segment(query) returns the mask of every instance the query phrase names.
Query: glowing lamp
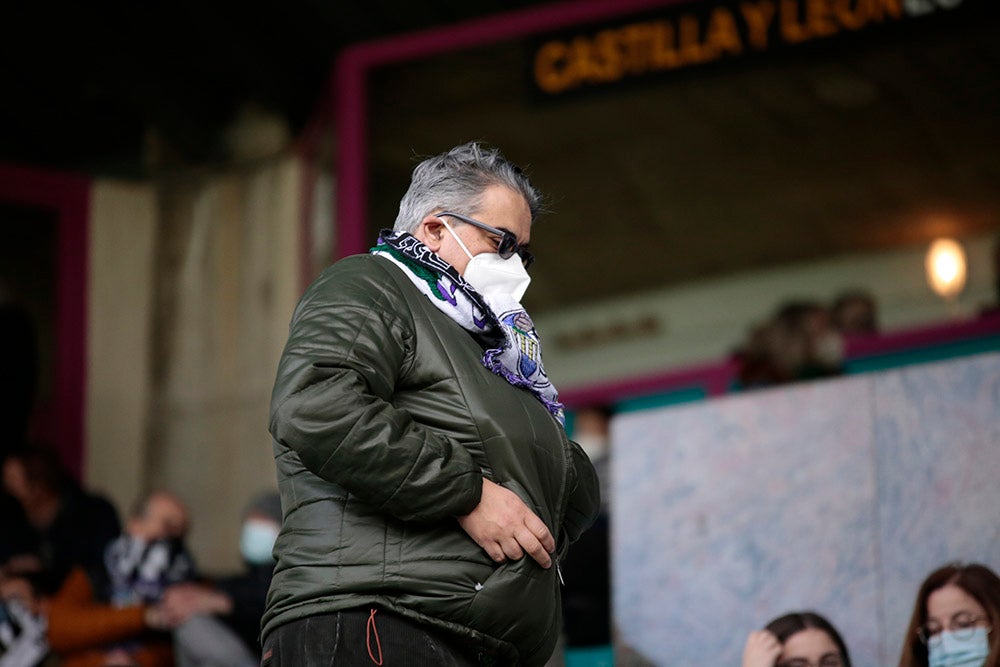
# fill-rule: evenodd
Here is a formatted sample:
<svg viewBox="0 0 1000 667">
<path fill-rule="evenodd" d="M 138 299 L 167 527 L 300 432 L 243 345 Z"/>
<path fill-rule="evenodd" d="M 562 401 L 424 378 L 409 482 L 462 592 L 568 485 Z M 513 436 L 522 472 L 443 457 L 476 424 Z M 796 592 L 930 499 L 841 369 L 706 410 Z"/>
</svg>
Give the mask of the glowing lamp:
<svg viewBox="0 0 1000 667">
<path fill-rule="evenodd" d="M 963 247 L 955 240 L 948 238 L 939 238 L 932 243 L 925 258 L 925 268 L 928 283 L 933 291 L 945 299 L 951 299 L 961 293 L 966 283 L 966 257 Z"/>
</svg>

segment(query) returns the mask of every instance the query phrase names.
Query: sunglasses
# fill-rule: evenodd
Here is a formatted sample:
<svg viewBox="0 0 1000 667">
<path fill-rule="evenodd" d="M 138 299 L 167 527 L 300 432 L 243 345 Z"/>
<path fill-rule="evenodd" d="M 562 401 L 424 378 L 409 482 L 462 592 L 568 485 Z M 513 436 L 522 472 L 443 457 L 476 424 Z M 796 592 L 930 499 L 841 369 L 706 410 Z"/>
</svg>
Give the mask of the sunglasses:
<svg viewBox="0 0 1000 667">
<path fill-rule="evenodd" d="M 496 251 L 502 259 L 508 259 L 515 253 L 519 256 L 525 269 L 529 268 L 534 261 L 534 256 L 523 246 L 518 244 L 516 236 L 510 231 L 493 227 L 477 220 L 457 213 L 445 211 L 435 215 L 451 217 L 484 230 L 501 238 Z"/>
</svg>

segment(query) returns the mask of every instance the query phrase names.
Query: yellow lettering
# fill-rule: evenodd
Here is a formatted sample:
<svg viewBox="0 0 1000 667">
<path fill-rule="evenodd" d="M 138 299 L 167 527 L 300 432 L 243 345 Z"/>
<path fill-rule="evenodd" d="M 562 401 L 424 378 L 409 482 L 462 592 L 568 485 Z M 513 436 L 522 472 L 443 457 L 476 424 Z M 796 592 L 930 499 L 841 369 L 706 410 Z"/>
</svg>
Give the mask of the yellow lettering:
<svg viewBox="0 0 1000 667">
<path fill-rule="evenodd" d="M 590 74 L 591 81 L 604 82 L 620 79 L 623 73 L 622 60 L 616 32 L 612 30 L 606 30 L 598 33 L 593 43 Z"/>
<path fill-rule="evenodd" d="M 900 19 L 903 15 L 903 0 L 875 0 L 875 10 L 873 14 L 880 22 L 887 15 L 895 19 Z"/>
<path fill-rule="evenodd" d="M 812 37 L 824 37 L 832 35 L 838 32 L 838 28 L 832 19 L 829 5 L 827 0 L 807 0 L 806 9 L 807 22 L 809 25 Z"/>
<path fill-rule="evenodd" d="M 656 69 L 670 69 L 678 67 L 680 63 L 675 42 L 676 35 L 673 24 L 666 21 L 658 21 L 654 26 L 651 44 L 651 64 Z"/>
<path fill-rule="evenodd" d="M 540 89 L 549 94 L 555 94 L 563 92 L 575 84 L 573 72 L 567 61 L 568 49 L 562 41 L 550 41 L 543 45 L 536 54 L 534 65 L 535 80 Z"/>
<path fill-rule="evenodd" d="M 713 59 L 723 53 L 734 55 L 742 53 L 743 49 L 742 42 L 734 19 L 731 13 L 724 7 L 718 7 L 712 12 L 706 32 L 706 51 L 710 52 Z"/>
<path fill-rule="evenodd" d="M 647 71 L 649 64 L 648 52 L 652 27 L 648 24 L 633 24 L 622 28 L 619 36 L 624 70 L 630 74 L 636 75 Z"/>
<path fill-rule="evenodd" d="M 587 38 L 583 37 L 575 37 L 567 47 L 568 51 L 567 59 L 568 63 L 567 67 L 572 74 L 573 80 L 573 88 L 584 84 L 589 74 L 590 47 Z"/>
<path fill-rule="evenodd" d="M 679 25 L 679 53 L 681 60 L 684 64 L 694 64 L 703 62 L 708 59 L 700 43 L 700 27 L 696 16 L 689 14 L 684 14 L 680 16 Z"/>
<path fill-rule="evenodd" d="M 579 36 L 569 41 L 552 40 L 545 43 L 536 52 L 533 65 L 534 80 L 541 91 L 551 94 L 559 94 L 586 84 L 607 83 L 657 70 L 665 70 L 704 63 L 728 55 L 740 55 L 748 48 L 760 51 L 768 50 L 771 35 L 776 34 L 784 43 L 793 44 L 833 35 L 842 30 L 860 30 L 870 23 L 904 18 L 905 0 L 744 0 L 713 8 L 704 27 L 695 13 L 683 13 L 675 18 L 636 23 L 602 31 L 593 36 Z"/>
<path fill-rule="evenodd" d="M 568 59 L 573 76 L 574 87 L 580 86 L 588 80 L 590 73 L 590 64 L 591 54 L 590 43 L 588 39 L 582 36 L 574 38 L 569 47 L 569 54 Z"/>
<path fill-rule="evenodd" d="M 799 17 L 798 4 L 797 0 L 781 0 L 780 5 L 780 27 L 782 36 L 784 40 L 790 43 L 798 43 L 807 40 L 810 36 L 803 24 L 799 24 Z"/>
<path fill-rule="evenodd" d="M 857 7 L 852 11 L 851 6 L 851 0 L 834 0 L 834 12 L 840 25 L 850 30 L 857 30 L 864 26 L 871 19 L 871 0 L 857 0 Z"/>
<path fill-rule="evenodd" d="M 748 38 L 751 45 L 758 50 L 766 50 L 768 43 L 769 29 L 775 13 L 775 6 L 773 2 L 767 0 L 754 4 L 746 1 L 740 5 L 741 12 L 749 30 Z"/>
</svg>

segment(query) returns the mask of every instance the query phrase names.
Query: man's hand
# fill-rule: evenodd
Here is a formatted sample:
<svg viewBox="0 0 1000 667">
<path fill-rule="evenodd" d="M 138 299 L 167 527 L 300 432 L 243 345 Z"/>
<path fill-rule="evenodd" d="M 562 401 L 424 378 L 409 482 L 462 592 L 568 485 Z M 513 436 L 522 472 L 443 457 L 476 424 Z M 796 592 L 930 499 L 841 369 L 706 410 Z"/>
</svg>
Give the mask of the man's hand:
<svg viewBox="0 0 1000 667">
<path fill-rule="evenodd" d="M 497 562 L 503 562 L 508 559 L 519 560 L 526 553 L 545 569 L 551 567 L 552 561 L 550 554 L 555 551 L 555 541 L 547 527 L 515 493 L 484 478 L 481 500 L 471 513 L 458 517 L 458 521 L 467 534 Z"/>
<path fill-rule="evenodd" d="M 773 667 L 782 651 L 782 645 L 771 632 L 764 630 L 750 632 L 745 645 L 742 663 L 743 667 Z"/>
</svg>

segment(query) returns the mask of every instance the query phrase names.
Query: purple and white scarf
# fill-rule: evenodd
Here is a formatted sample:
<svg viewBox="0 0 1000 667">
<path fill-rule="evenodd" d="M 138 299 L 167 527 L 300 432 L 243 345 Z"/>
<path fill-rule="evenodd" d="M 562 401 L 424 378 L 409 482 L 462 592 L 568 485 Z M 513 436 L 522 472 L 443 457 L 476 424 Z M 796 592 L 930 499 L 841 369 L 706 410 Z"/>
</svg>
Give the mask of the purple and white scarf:
<svg viewBox="0 0 1000 667">
<path fill-rule="evenodd" d="M 558 400 L 558 393 L 546 374 L 543 366 L 540 340 L 531 319 L 520 303 L 511 298 L 491 297 L 488 301 L 460 276 L 454 268 L 408 232 L 383 230 L 375 247 L 370 250 L 373 255 L 384 257 L 401 268 L 421 292 L 441 311 L 474 336 L 485 349 L 481 361 L 485 367 L 514 386 L 529 390 L 560 423 L 564 424 L 564 407 Z"/>
</svg>

